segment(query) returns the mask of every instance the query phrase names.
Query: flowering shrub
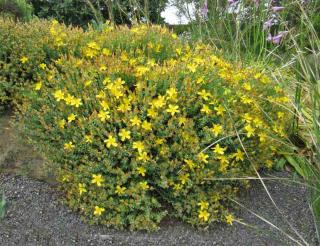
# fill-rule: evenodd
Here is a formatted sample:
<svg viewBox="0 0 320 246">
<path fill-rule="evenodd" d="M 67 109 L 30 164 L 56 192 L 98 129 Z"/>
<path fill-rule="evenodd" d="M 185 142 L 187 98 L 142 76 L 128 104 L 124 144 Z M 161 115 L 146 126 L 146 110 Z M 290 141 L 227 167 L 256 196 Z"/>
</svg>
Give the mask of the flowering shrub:
<svg viewBox="0 0 320 246">
<path fill-rule="evenodd" d="M 63 25 L 58 25 L 58 23 L 40 20 L 34 20 L 28 23 L 15 22 L 9 19 L 4 19 L 0 18 L 0 105 L 3 104 L 15 103 L 21 100 L 23 92 L 24 85 L 29 84 L 37 83 L 39 79 L 38 75 L 40 71 L 47 67 L 51 62 L 62 54 L 76 54 L 85 36 L 81 29 L 69 28 Z"/>
<path fill-rule="evenodd" d="M 231 179 L 254 175 L 255 169 L 270 168 L 279 145 L 278 136 L 284 137 L 286 120 L 284 106 L 288 101 L 281 88 L 268 77 L 252 68 L 242 68 L 227 62 L 213 55 L 212 48 L 201 43 L 189 44 L 181 42 L 175 35 L 160 27 L 137 26 L 130 29 L 122 27 L 115 30 L 111 27 L 103 32 L 96 32 L 81 49 L 77 56 L 61 56 L 38 73 L 40 83 L 30 87 L 28 98 L 20 109 L 23 117 L 21 122 L 27 136 L 37 149 L 55 164 L 57 176 L 66 195 L 66 201 L 74 209 L 80 211 L 89 222 L 122 228 L 153 230 L 158 228 L 159 221 L 168 213 L 195 225 L 205 225 L 214 221 L 222 221 L 232 224 L 234 217 L 230 205 L 230 199 L 236 196 L 240 188 L 248 186 L 248 181 L 243 179 Z"/>
</svg>

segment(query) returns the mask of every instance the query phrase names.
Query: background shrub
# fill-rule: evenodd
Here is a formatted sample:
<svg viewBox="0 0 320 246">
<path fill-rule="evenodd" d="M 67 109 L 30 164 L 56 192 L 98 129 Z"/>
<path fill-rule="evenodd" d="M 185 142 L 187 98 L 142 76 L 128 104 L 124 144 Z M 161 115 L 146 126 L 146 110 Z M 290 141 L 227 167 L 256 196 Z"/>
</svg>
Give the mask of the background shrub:
<svg viewBox="0 0 320 246">
<path fill-rule="evenodd" d="M 53 1 L 31 0 L 32 5 L 33 3 L 35 15 L 41 18 L 53 18 L 64 23 L 87 28 L 87 25 L 93 22 L 103 22 L 107 19 L 117 24 L 132 24 L 135 20 L 140 21 L 144 21 L 148 19 L 150 23 L 162 23 L 163 19 L 160 14 L 164 9 L 168 0 L 141 0 L 137 1 L 125 0 L 119 0 L 115 1 L 109 0 L 57 0 Z"/>
<path fill-rule="evenodd" d="M 8 17 L 12 17 L 16 19 L 18 19 L 22 21 L 27 21 L 31 20 L 32 16 L 33 9 L 31 5 L 24 0 L 0 0 L 0 15 Z"/>
<path fill-rule="evenodd" d="M 231 224 L 234 219 L 229 199 L 236 196 L 240 187 L 248 187 L 248 180 L 232 179 L 254 175 L 256 169 L 271 167 L 280 144 L 278 137 L 284 137 L 287 118 L 284 113 L 288 99 L 281 88 L 267 76 L 251 67 L 245 68 L 227 62 L 215 56 L 211 47 L 201 43 L 183 44 L 175 35 L 160 27 L 137 26 L 130 29 L 124 27 L 115 29 L 108 25 L 104 31 L 93 31 L 84 35 L 86 43 L 75 55 L 61 53 L 59 58 L 45 68 L 37 71 L 38 82 L 31 86 L 24 103 L 20 108 L 22 118 L 21 122 L 26 136 L 40 152 L 55 164 L 56 174 L 66 195 L 66 202 L 92 223 L 100 223 L 121 228 L 153 230 L 157 228 L 160 221 L 168 213 L 195 225 L 205 225 L 214 221 L 224 221 Z M 59 40 L 55 40 L 53 45 L 59 44 Z"/>
</svg>

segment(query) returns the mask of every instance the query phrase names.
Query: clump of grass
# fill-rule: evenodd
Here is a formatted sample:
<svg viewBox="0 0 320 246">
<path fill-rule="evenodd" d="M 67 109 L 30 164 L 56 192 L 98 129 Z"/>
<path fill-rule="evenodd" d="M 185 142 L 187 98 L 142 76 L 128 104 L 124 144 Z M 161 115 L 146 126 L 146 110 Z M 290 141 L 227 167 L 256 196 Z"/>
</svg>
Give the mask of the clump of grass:
<svg viewBox="0 0 320 246">
<path fill-rule="evenodd" d="M 264 69 L 269 71 L 278 82 L 281 87 L 285 87 L 293 98 L 292 103 L 294 109 L 291 113 L 293 117 L 290 130 L 292 136 L 288 141 L 289 148 L 284 151 L 286 160 L 305 181 L 309 188 L 310 202 L 317 230 L 317 235 L 319 240 L 320 218 L 320 92 L 320 41 L 319 37 L 320 23 L 319 17 L 320 1 L 309 1 L 304 4 L 300 1 L 281 1 L 285 9 L 278 15 L 280 24 L 272 27 L 269 32 L 285 30 L 289 33 L 278 45 L 267 41 L 267 33 L 263 29 L 263 23 L 270 17 L 267 13 L 268 10 L 263 3 L 267 1 L 260 1 L 260 6 L 252 6 L 247 8 L 246 17 L 241 19 L 241 14 L 231 13 L 226 1 L 208 1 L 209 7 L 209 13 L 207 18 L 200 18 L 190 26 L 191 37 L 212 43 L 218 50 L 222 50 L 223 55 L 242 63 L 255 61 L 264 64 Z M 288 85 L 287 72 L 288 70 L 291 78 Z M 243 1 L 239 1 L 244 9 Z M 277 65 L 281 69 L 274 69 Z"/>
<path fill-rule="evenodd" d="M 0 220 L 4 218 L 5 214 L 6 199 L 5 198 L 4 194 L 0 194 Z"/>
</svg>

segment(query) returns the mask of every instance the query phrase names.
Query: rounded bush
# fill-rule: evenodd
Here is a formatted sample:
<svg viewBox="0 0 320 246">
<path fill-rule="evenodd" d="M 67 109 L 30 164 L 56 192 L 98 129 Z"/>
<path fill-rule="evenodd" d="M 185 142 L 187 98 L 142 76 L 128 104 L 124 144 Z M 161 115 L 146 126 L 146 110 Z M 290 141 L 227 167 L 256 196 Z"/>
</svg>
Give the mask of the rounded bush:
<svg viewBox="0 0 320 246">
<path fill-rule="evenodd" d="M 79 56 L 61 56 L 56 62 L 39 72 L 40 82 L 31 88 L 28 98 L 20 109 L 23 117 L 21 122 L 27 136 L 38 150 L 42 152 L 54 165 L 57 176 L 66 195 L 66 202 L 73 208 L 81 212 L 86 220 L 120 228 L 155 230 L 162 218 L 168 214 L 179 218 L 194 225 L 205 225 L 214 221 L 222 221 L 232 224 L 234 217 L 230 199 L 236 197 L 240 188 L 248 186 L 248 181 L 242 178 L 255 175 L 255 170 L 271 167 L 280 143 L 278 136 L 285 137 L 285 106 L 288 101 L 282 90 L 272 79 L 253 68 L 243 68 L 215 56 L 211 47 L 201 43 L 185 44 L 166 29 L 159 27 L 138 26 L 130 29 L 124 27 L 104 32 L 97 32 L 83 47 Z"/>
</svg>

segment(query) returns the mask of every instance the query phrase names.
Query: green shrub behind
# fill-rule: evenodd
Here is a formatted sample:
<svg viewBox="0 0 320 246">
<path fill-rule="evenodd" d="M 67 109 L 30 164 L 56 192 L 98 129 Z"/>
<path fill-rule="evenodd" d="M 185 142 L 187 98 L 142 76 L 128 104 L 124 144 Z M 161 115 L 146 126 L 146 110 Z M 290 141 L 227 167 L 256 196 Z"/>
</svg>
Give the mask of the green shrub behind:
<svg viewBox="0 0 320 246">
<path fill-rule="evenodd" d="M 8 17 L 12 17 L 19 20 L 23 21 L 27 21 L 31 20 L 32 16 L 33 8 L 26 0 L 0 0 L 0 15 Z"/>
</svg>

